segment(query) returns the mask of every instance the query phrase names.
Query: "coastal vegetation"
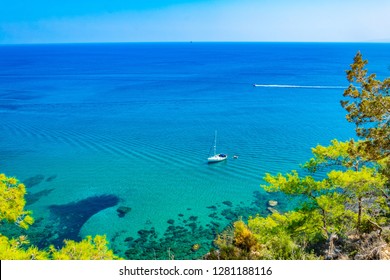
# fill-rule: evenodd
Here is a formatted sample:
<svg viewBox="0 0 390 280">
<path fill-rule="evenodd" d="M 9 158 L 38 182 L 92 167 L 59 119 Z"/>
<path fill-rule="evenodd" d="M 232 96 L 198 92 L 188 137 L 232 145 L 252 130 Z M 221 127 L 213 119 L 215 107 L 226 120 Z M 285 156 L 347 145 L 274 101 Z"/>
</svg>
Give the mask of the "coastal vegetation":
<svg viewBox="0 0 390 280">
<path fill-rule="evenodd" d="M 353 139 L 343 142 L 334 139 L 329 146 L 319 145 L 312 149 L 313 157 L 304 164 L 301 172 L 293 171 L 287 174 L 266 174 L 264 179 L 266 184 L 261 187 L 268 192 L 281 192 L 289 196 L 300 198 L 302 202 L 295 210 L 284 213 L 274 212 L 266 217 L 259 216 L 250 217 L 246 224 L 243 220 L 235 222 L 232 227 L 220 234 L 215 242 L 219 250 L 211 250 L 204 258 L 209 259 L 390 259 L 390 107 L 390 79 L 377 80 L 375 74 L 369 75 L 365 67 L 367 62 L 358 51 L 351 67 L 346 73 L 350 85 L 343 93 L 347 99 L 340 102 L 347 112 L 347 120 L 355 124 L 358 140 Z"/>
</svg>

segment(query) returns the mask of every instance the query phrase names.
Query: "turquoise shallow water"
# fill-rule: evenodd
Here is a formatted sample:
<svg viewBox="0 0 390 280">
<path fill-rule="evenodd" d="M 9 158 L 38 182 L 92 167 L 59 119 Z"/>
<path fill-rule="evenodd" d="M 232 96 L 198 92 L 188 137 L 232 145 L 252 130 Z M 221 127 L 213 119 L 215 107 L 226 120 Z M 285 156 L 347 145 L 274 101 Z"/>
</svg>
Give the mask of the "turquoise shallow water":
<svg viewBox="0 0 390 280">
<path fill-rule="evenodd" d="M 0 163 L 1 171 L 25 182 L 28 188 L 28 209 L 33 209 L 37 222 L 30 230 L 30 237 L 42 247 L 50 243 L 60 245 L 63 238 L 78 239 L 87 235 L 106 234 L 117 254 L 130 259 L 165 259 L 174 254 L 176 259 L 198 258 L 210 248 L 215 234 L 239 217 L 267 213 L 267 200 L 276 199 L 280 202 L 279 209 L 285 210 L 293 207 L 293 201 L 276 194 L 266 194 L 259 188 L 265 173 L 285 172 L 296 168 L 310 157 L 310 148 L 318 144 L 326 145 L 333 138 L 344 140 L 354 137 L 353 127 L 344 120 L 345 113 L 339 104 L 346 82 L 344 73 L 358 49 L 371 61 L 368 68 L 382 77 L 389 74 L 389 44 L 187 44 L 176 44 L 119 44 L 0 46 Z M 210 165 L 206 162 L 216 129 L 218 132 L 218 151 L 229 154 L 227 162 Z M 199 251 L 191 252 L 194 242 L 203 245 Z M 263 86 L 253 87 L 255 83 Z"/>
</svg>

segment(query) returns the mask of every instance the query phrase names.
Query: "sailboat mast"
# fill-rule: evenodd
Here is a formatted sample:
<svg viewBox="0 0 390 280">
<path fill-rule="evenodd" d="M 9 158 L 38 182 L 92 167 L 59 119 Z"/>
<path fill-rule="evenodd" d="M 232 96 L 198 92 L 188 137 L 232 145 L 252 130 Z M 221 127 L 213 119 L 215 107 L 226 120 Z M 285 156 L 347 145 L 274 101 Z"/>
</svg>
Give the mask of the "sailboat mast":
<svg viewBox="0 0 390 280">
<path fill-rule="evenodd" d="M 215 131 L 215 135 L 214 148 L 214 155 L 216 155 L 216 143 L 217 139 L 216 141 L 217 137 L 217 131 Z"/>
</svg>

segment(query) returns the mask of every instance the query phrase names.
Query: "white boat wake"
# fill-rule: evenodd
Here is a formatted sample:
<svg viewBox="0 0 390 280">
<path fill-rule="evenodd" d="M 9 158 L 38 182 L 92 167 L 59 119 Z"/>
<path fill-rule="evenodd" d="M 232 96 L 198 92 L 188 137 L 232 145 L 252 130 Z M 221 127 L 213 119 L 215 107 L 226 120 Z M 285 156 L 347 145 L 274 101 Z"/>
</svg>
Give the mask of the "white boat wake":
<svg viewBox="0 0 390 280">
<path fill-rule="evenodd" d="M 314 85 L 292 85 L 274 84 L 253 84 L 254 87 L 258 87 L 277 88 L 299 88 L 318 89 L 344 89 L 348 87 L 346 86 L 332 86 Z"/>
</svg>

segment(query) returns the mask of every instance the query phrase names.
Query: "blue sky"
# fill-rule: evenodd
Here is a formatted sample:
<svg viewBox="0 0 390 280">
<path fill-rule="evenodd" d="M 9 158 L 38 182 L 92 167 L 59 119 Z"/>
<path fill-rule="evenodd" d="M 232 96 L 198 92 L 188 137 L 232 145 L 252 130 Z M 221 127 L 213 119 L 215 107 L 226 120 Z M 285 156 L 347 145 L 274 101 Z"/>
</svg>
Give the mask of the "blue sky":
<svg viewBox="0 0 390 280">
<path fill-rule="evenodd" d="M 2 0 L 0 11 L 0 44 L 27 43 L 109 42 L 214 41 L 259 41 L 348 42 L 390 42 L 390 0 L 252 0 L 123 0 L 68 0 L 64 1 L 42 0 Z"/>
</svg>

